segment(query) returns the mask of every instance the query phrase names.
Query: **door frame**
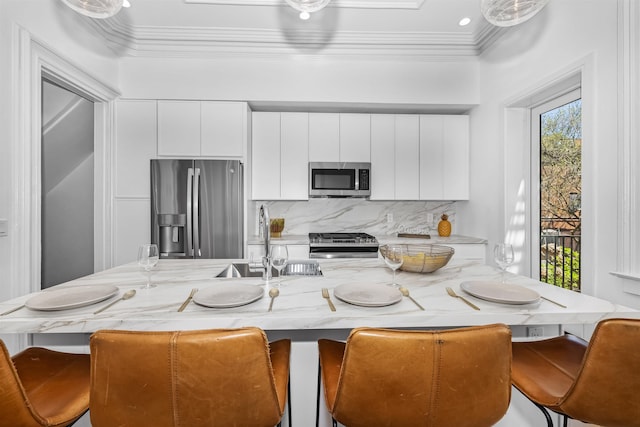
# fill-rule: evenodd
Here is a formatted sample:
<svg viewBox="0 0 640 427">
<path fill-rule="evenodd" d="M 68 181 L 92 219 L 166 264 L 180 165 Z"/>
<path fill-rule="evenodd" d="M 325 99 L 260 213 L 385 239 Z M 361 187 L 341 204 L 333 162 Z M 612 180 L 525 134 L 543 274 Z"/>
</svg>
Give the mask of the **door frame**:
<svg viewBox="0 0 640 427">
<path fill-rule="evenodd" d="M 99 271 L 112 265 L 112 193 L 111 174 L 115 100 L 119 94 L 55 52 L 22 27 L 15 25 L 12 31 L 14 43 L 14 53 L 12 63 L 12 101 L 15 114 L 12 124 L 12 139 L 13 215 L 15 219 L 14 237 L 11 241 L 11 282 L 17 288 L 12 291 L 20 295 L 40 290 L 41 235 L 41 103 L 41 82 L 44 77 L 94 102 L 94 154 L 95 158 L 94 173 L 94 270 Z"/>
<path fill-rule="evenodd" d="M 540 116 L 545 113 L 582 98 L 581 88 L 579 87 L 565 92 L 561 92 L 552 98 L 534 106 L 530 110 L 531 132 L 530 156 L 531 160 L 530 181 L 530 195 L 531 217 L 530 221 L 531 267 L 531 272 L 530 276 L 536 280 L 540 280 L 540 208 L 541 204 L 540 197 L 540 146 L 541 142 L 540 125 Z"/>
</svg>

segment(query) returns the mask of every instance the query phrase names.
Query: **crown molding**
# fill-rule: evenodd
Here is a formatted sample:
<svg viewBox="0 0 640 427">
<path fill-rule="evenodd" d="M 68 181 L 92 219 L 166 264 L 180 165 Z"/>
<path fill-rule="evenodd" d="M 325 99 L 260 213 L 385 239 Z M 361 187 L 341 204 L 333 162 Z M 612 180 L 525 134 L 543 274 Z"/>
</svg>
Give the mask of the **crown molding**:
<svg viewBox="0 0 640 427">
<path fill-rule="evenodd" d="M 201 57 L 205 55 L 241 55 L 262 56 L 285 55 L 340 56 L 347 55 L 360 58 L 420 59 L 476 57 L 497 39 L 504 29 L 487 24 L 478 34 L 414 32 L 339 31 L 331 32 L 305 29 L 285 30 L 238 28 L 166 27 L 130 27 L 117 16 L 107 20 L 90 20 L 95 29 L 106 41 L 109 47 L 120 56 L 145 57 Z"/>
<path fill-rule="evenodd" d="M 367 9 L 420 9 L 425 0 L 332 0 L 326 7 L 358 8 Z M 223 5 L 239 5 L 262 6 L 280 6 L 284 4 L 284 0 L 232 0 L 183 0 L 185 3 Z"/>
</svg>

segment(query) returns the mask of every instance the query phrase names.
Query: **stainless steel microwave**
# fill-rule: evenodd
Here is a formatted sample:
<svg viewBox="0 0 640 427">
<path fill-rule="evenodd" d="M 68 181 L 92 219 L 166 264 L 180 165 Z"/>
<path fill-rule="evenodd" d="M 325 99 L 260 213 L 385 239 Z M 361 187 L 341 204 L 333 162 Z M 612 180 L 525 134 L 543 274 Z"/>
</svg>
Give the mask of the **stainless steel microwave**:
<svg viewBox="0 0 640 427">
<path fill-rule="evenodd" d="M 325 162 L 309 162 L 309 197 L 369 197 L 371 193 L 370 188 L 370 179 L 371 163 Z"/>
</svg>

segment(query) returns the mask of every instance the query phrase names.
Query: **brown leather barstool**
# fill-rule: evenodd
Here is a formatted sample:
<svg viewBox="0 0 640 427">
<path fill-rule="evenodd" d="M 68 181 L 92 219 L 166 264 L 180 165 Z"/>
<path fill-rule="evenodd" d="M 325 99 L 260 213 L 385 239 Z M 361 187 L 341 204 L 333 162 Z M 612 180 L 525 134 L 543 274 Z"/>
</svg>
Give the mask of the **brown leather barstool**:
<svg viewBox="0 0 640 427">
<path fill-rule="evenodd" d="M 281 340 L 269 344 L 263 330 L 249 327 L 239 329 L 161 332 L 135 331 L 99 331 L 93 334 L 90 341 L 91 357 L 91 387 L 90 414 L 93 427 L 188 426 L 232 426 L 272 427 L 280 422 L 286 405 L 289 371 L 290 340 Z"/>
<path fill-rule="evenodd" d="M 511 330 L 503 324 L 435 331 L 407 331 L 366 328 L 353 329 L 346 343 L 329 340 L 319 340 L 320 369 L 326 404 L 335 426 L 339 422 L 349 427 L 391 426 L 400 427 L 432 426 L 443 427 L 480 427 L 493 425 L 505 415 L 510 402 Z"/>
<path fill-rule="evenodd" d="M 0 360 L 0 427 L 59 427 L 71 425 L 85 413 L 89 406 L 90 376 L 90 358 L 88 354 L 77 354 L 63 353 L 37 347 L 31 347 L 10 358 L 5 344 L 0 340 L 1 355 Z"/>
<path fill-rule="evenodd" d="M 513 342 L 512 382 L 514 386 L 542 410 L 550 427 L 554 424 L 546 408 L 564 416 L 565 427 L 568 417 L 596 425 L 611 427 L 640 427 L 640 320 L 610 319 L 598 323 L 590 342 L 568 335 L 532 342 Z"/>
</svg>

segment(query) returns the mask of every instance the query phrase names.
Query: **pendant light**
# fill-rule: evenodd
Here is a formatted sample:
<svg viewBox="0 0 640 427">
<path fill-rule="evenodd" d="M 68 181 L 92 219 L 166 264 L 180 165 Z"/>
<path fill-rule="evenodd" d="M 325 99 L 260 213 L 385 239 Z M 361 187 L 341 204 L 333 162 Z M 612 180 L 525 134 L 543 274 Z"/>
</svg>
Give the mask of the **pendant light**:
<svg viewBox="0 0 640 427">
<path fill-rule="evenodd" d="M 81 14 L 89 17 L 102 19 L 110 17 L 118 13 L 123 5 L 123 0 L 63 0 L 61 1 L 75 11 Z"/>
<path fill-rule="evenodd" d="M 502 27 L 507 27 L 516 25 L 526 21 L 534 16 L 547 4 L 549 0 L 482 0 L 481 5 L 481 11 L 483 15 L 491 24 Z"/>
<path fill-rule="evenodd" d="M 331 0 L 286 0 L 287 3 L 293 8 L 301 12 L 299 17 L 304 20 L 309 19 L 311 13 L 316 12 L 324 8 Z"/>
</svg>

